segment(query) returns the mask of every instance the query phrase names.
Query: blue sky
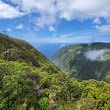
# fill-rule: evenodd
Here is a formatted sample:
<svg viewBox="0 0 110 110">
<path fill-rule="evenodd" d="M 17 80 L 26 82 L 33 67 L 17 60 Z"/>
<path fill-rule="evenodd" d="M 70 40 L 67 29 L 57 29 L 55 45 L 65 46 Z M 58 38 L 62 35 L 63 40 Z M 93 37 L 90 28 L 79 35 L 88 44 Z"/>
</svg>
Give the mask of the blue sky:
<svg viewBox="0 0 110 110">
<path fill-rule="evenodd" d="M 70 44 L 82 43 L 101 42 L 110 42 L 110 8 L 109 3 L 110 5 L 110 0 L 58 0 L 9 0 L 1 0 L 0 3 L 0 32 L 6 31 L 8 35 L 9 35 L 16 38 L 22 39 L 27 41 L 37 48 L 46 55 L 49 56 L 56 52 L 57 50 L 63 46 Z M 52 50 L 52 46 L 53 47 L 55 51 Z"/>
</svg>

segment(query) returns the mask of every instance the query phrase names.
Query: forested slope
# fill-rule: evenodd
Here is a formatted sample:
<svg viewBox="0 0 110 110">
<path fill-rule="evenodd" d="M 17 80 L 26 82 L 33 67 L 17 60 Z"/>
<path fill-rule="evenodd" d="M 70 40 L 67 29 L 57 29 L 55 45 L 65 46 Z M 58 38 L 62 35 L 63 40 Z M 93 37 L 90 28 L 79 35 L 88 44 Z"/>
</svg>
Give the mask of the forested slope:
<svg viewBox="0 0 110 110">
<path fill-rule="evenodd" d="M 71 75 L 72 76 L 78 78 L 78 80 L 92 79 L 103 80 L 104 80 L 106 76 L 110 74 L 110 43 L 94 43 L 90 45 L 86 44 L 80 44 L 67 46 L 62 48 L 51 58 L 54 63 L 59 67 L 66 72 L 70 73 Z"/>
</svg>

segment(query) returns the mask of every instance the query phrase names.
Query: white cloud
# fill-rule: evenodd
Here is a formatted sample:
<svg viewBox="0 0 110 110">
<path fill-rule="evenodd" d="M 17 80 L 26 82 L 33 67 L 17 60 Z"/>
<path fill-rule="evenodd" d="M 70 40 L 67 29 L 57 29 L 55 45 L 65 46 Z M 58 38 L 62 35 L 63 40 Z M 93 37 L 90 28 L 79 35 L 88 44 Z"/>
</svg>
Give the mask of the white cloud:
<svg viewBox="0 0 110 110">
<path fill-rule="evenodd" d="M 52 15 L 43 15 L 41 16 L 36 18 L 36 25 L 42 28 L 44 28 L 45 24 L 47 26 L 53 25 L 52 24 L 56 23 L 56 17 Z"/>
<path fill-rule="evenodd" d="M 10 32 L 12 29 L 8 28 L 6 28 L 6 31 Z"/>
<path fill-rule="evenodd" d="M 78 19 L 87 19 L 97 17 L 109 17 L 110 15 L 110 8 L 109 3 L 110 5 L 110 0 L 105 0 L 107 1 L 103 0 L 57 0 L 57 7 L 59 11 L 60 18 L 63 18 L 67 20 Z"/>
<path fill-rule="evenodd" d="M 25 14 L 23 13 L 21 13 L 18 9 L 18 8 L 12 6 L 1 1 L 0 2 L 0 18 L 3 19 L 10 19 L 19 17 L 23 15 Z"/>
<path fill-rule="evenodd" d="M 95 18 L 93 21 L 94 24 L 101 24 L 101 20 L 99 18 Z"/>
<path fill-rule="evenodd" d="M 101 26 L 97 25 L 96 28 L 97 29 L 101 31 L 102 32 L 110 32 L 110 25 L 103 25 Z"/>
<path fill-rule="evenodd" d="M 52 36 L 38 36 L 37 37 L 36 32 L 30 31 L 32 32 L 26 33 L 23 35 L 21 36 L 26 36 L 26 38 L 22 40 L 25 40 L 32 44 L 36 44 L 37 42 L 37 44 L 41 43 L 39 44 L 44 43 L 42 44 L 49 43 L 59 43 L 63 44 L 67 45 L 66 44 L 76 43 L 80 44 L 78 43 L 88 43 L 89 45 L 93 43 L 94 42 L 108 42 L 109 44 L 110 40 L 110 37 L 107 35 L 110 35 L 110 34 L 101 32 L 94 33 L 93 31 L 89 32 L 87 31 L 83 31 L 74 33 L 70 33 L 62 35 L 60 35 L 54 34 L 52 38 Z M 94 38 L 95 36 L 95 40 L 93 40 Z M 93 37 L 91 36 L 92 34 L 93 36 Z M 32 36 L 34 37 L 29 37 Z"/>
<path fill-rule="evenodd" d="M 33 12 L 39 14 L 39 17 L 36 17 L 37 20 L 36 21 L 38 26 L 43 27 L 46 25 L 48 26 L 50 23 L 51 25 L 56 23 L 56 18 L 63 18 L 69 21 L 70 20 L 76 19 L 80 19 L 80 20 L 96 18 L 94 21 L 94 23 L 100 23 L 100 20 L 98 18 L 102 17 L 106 18 L 110 17 L 110 8 L 109 3 L 110 5 L 110 0 L 78 0 L 45 0 L 47 1 L 41 0 L 11 0 L 12 3 L 16 4 L 20 7 L 20 11 L 21 10 L 28 14 Z M 46 19 L 48 18 L 49 20 Z"/>
<path fill-rule="evenodd" d="M 55 1 L 53 0 L 45 0 L 47 1 L 41 0 L 36 0 L 38 1 L 34 0 L 30 0 L 26 1 L 28 0 L 23 0 L 23 9 L 25 10 L 36 11 L 41 14 L 45 14 L 43 13 L 48 14 L 55 14 L 57 10 L 56 9 L 55 4 L 54 6 Z"/>
<path fill-rule="evenodd" d="M 109 8 L 110 1 L 108 0 L 104 1 L 106 0 L 45 0 L 47 1 L 41 0 L 9 0 L 14 4 L 15 4 L 19 5 L 21 10 L 28 12 L 30 12 L 34 11 L 41 14 L 41 13 L 44 14 L 42 13 L 51 14 L 56 14 L 56 13 L 62 18 L 64 18 L 68 20 L 71 19 L 69 20 L 76 18 L 84 18 L 99 17 L 97 16 L 101 17 L 105 17 L 110 15 L 109 13 L 110 11 L 110 6 Z"/>
<path fill-rule="evenodd" d="M 105 18 L 107 20 L 109 17 L 110 19 L 110 8 L 109 3 L 110 5 L 110 0 L 9 0 L 14 4 L 16 4 L 17 8 L 12 6 L 12 5 L 7 4 L 2 2 L 0 2 L 0 18 L 13 18 L 18 17 L 24 15 L 30 15 L 34 13 L 34 20 L 36 25 L 42 28 L 46 27 L 44 26 L 48 26 L 48 27 L 56 23 L 58 18 L 67 20 L 69 21 L 74 19 L 83 20 L 90 19 L 94 19 L 93 23 L 99 24 L 101 23 L 100 18 L 101 17 Z"/>
<path fill-rule="evenodd" d="M 60 48 L 62 48 L 66 46 L 66 44 L 61 44 Z"/>
<path fill-rule="evenodd" d="M 77 55 L 81 54 L 81 51 L 77 51 L 76 54 L 79 54 Z"/>
<path fill-rule="evenodd" d="M 20 11 L 21 10 L 26 14 L 37 13 L 37 16 L 33 19 L 35 19 L 36 25 L 42 28 L 45 26 L 47 26 L 52 25 L 56 23 L 56 17 L 57 11 L 55 3 L 55 0 L 45 0 L 47 1 L 43 0 L 17 0 L 19 1 L 15 0 L 11 0 L 12 3 L 16 4 L 20 7 Z"/>
<path fill-rule="evenodd" d="M 83 54 L 87 57 L 86 58 L 91 60 L 92 61 L 104 61 L 109 60 L 103 56 L 105 55 L 103 54 L 110 52 L 110 50 L 108 49 L 103 49 L 99 50 L 94 50 L 86 52 Z"/>
<path fill-rule="evenodd" d="M 54 32 L 56 32 L 55 28 L 53 26 L 49 26 L 49 31 Z"/>
<path fill-rule="evenodd" d="M 18 29 L 23 29 L 24 27 L 24 25 L 22 24 L 17 25 L 15 28 Z"/>
<path fill-rule="evenodd" d="M 73 37 L 69 38 L 65 37 L 67 38 L 63 38 L 59 36 L 57 37 L 41 37 L 43 38 L 39 37 L 33 37 L 32 39 L 32 37 L 28 39 L 26 39 L 28 42 L 33 43 L 65 43 L 63 44 L 72 43 L 77 43 L 75 42 L 80 43 L 85 43 L 83 42 L 88 43 L 89 41 L 89 36 L 85 36 Z"/>
</svg>

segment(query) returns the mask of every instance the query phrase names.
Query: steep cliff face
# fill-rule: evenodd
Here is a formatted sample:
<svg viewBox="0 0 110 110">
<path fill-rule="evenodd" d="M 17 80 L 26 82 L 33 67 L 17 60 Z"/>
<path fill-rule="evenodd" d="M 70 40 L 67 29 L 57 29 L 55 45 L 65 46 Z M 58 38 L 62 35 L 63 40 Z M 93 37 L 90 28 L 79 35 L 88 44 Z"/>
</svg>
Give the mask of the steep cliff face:
<svg viewBox="0 0 110 110">
<path fill-rule="evenodd" d="M 71 76 L 78 78 L 79 80 L 92 79 L 96 79 L 100 80 L 105 78 L 110 72 L 110 43 L 94 43 L 90 45 L 84 44 L 72 45 L 65 47 L 64 47 L 61 49 L 51 58 L 54 63 L 63 70 L 71 74 Z"/>
</svg>

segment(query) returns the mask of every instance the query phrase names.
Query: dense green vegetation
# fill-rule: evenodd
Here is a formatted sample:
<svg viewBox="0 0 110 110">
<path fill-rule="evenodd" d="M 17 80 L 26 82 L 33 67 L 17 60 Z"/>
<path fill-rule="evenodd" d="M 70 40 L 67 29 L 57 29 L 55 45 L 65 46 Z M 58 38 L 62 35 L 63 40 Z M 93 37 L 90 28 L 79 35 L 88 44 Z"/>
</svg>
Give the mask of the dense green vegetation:
<svg viewBox="0 0 110 110">
<path fill-rule="evenodd" d="M 105 79 L 108 74 L 109 76 L 110 70 L 110 51 L 108 51 L 110 48 L 110 43 L 94 43 L 90 45 L 86 44 L 80 44 L 67 46 L 62 48 L 51 58 L 54 63 L 59 67 L 60 67 L 60 69 L 71 74 L 71 76 L 78 78 L 78 80 L 83 80 L 92 79 L 103 80 Z M 94 59 L 95 55 L 96 54 L 103 53 L 103 51 L 107 51 L 106 52 L 103 56 L 100 57 L 102 58 L 97 57 L 97 60 L 91 60 L 87 58 L 86 58 L 85 54 L 90 52 L 89 57 L 94 57 L 91 59 Z M 106 59 L 104 62 L 103 59 Z M 102 61 L 99 60 L 102 59 Z"/>
<path fill-rule="evenodd" d="M 27 42 L 22 40 L 16 39 L 6 36 L 2 34 L 0 34 L 0 58 L 8 61 L 16 61 L 28 63 L 30 66 L 41 67 L 45 65 L 51 65 L 52 68 L 56 68 L 55 65 L 54 65 L 51 63 L 50 62 L 46 57 L 39 52 L 33 47 L 28 43 Z"/>
<path fill-rule="evenodd" d="M 102 81 L 90 80 L 79 82 L 75 78 L 71 78 L 70 75 L 66 74 L 61 71 L 48 60 L 46 58 L 31 46 L 25 42 L 20 40 L 18 40 L 1 35 L 0 38 L 0 56 L 1 54 L 0 61 L 0 110 L 110 110 L 110 77 L 109 75 L 105 78 L 106 82 Z M 35 61 L 31 62 L 31 65 L 30 62 L 30 58 L 33 57 Z M 27 57 L 22 58 L 22 55 L 27 55 Z M 28 45 L 25 47 L 21 46 L 21 44 L 24 45 Z M 36 62 L 40 65 L 34 65 L 33 62 L 36 64 Z M 30 50 L 34 49 L 34 53 Z M 26 47 L 29 45 L 30 49 Z M 12 49 L 11 52 L 8 50 Z M 13 49 L 15 49 L 13 54 Z M 30 57 L 30 53 L 31 51 L 31 55 Z M 8 56 L 7 54 L 3 53 L 8 53 Z M 23 50 L 21 49 L 26 48 Z M 17 47 L 15 45 L 16 43 Z M 21 53 L 24 52 L 24 54 Z M 38 59 L 35 58 L 37 57 Z"/>
<path fill-rule="evenodd" d="M 93 80 L 86 81 L 80 82 L 73 78 L 71 78 L 67 75 L 63 73 L 57 74 L 53 72 L 51 73 L 45 71 L 40 68 L 36 68 L 28 66 L 28 64 L 24 63 L 15 62 L 11 61 L 12 62 L 1 60 L 0 61 L 0 109 L 3 110 L 27 110 L 25 109 L 32 110 L 54 110 L 52 109 L 59 110 L 93 110 L 91 109 L 98 110 L 109 110 L 110 108 L 110 84 L 105 82 L 101 82 Z"/>
</svg>

